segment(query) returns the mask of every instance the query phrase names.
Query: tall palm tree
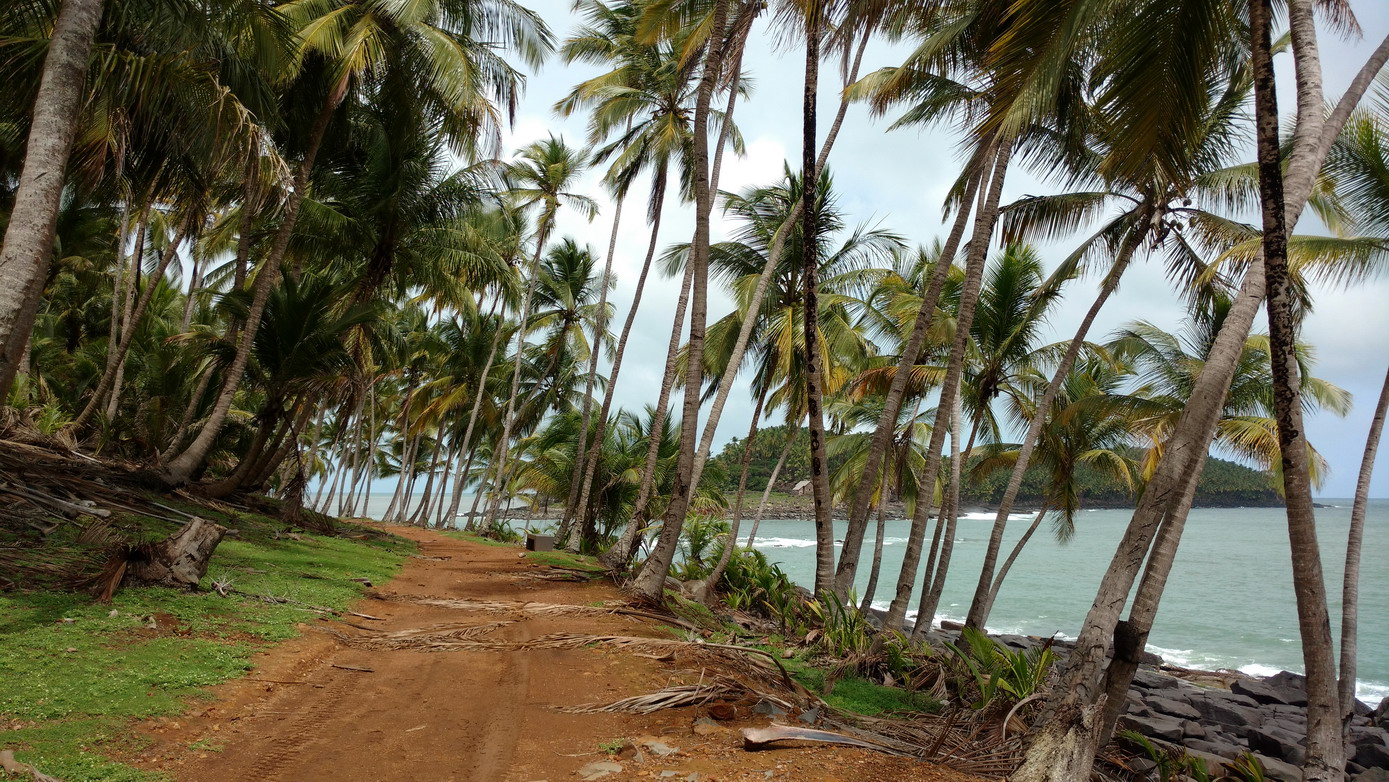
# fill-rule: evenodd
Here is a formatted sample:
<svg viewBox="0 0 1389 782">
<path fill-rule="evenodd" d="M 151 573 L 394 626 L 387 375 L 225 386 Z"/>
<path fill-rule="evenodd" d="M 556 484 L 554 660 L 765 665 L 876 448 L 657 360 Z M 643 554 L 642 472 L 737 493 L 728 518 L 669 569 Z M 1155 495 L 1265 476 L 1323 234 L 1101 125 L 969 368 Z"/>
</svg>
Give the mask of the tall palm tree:
<svg viewBox="0 0 1389 782">
<path fill-rule="evenodd" d="M 192 443 L 160 471 L 161 480 L 174 485 L 186 481 L 202 464 L 224 421 L 249 356 L 249 351 L 270 291 L 279 277 L 320 148 L 332 121 L 347 100 L 376 85 L 414 96 L 424 117 L 437 124 L 456 150 L 473 156 L 480 147 L 496 143 L 501 123 L 501 106 L 512 107 L 522 76 L 496 53 L 502 47 L 537 67 L 551 46 L 549 31 L 537 16 L 508 0 L 432 0 L 424 6 L 405 9 L 399 0 L 369 5 L 335 1 L 326 8 L 314 0 L 297 0 L 281 7 L 298 31 L 299 62 L 303 64 L 297 85 L 316 98 L 315 116 L 308 122 L 293 179 L 274 237 L 261 265 L 236 354 L 210 416 Z"/>
<path fill-rule="evenodd" d="M 490 493 L 486 522 L 489 527 L 495 523 L 503 488 L 509 479 L 507 468 L 512 435 L 516 422 L 522 367 L 522 357 L 527 337 L 533 296 L 540 261 L 558 209 L 567 204 L 590 220 L 597 214 L 597 206 L 593 199 L 572 191 L 587 164 L 579 151 L 550 135 L 546 140 L 532 143 L 519 151 L 516 160 L 503 166 L 503 176 L 508 185 L 511 197 L 521 210 L 538 210 L 534 240 L 535 246 L 525 277 L 525 286 L 518 318 L 520 326 L 516 334 L 515 360 L 502 431 L 495 454 L 495 484 Z"/>
<path fill-rule="evenodd" d="M 1033 732 L 1023 765 L 1014 776 L 1022 782 L 1073 779 L 1088 773 L 1099 737 L 1094 706 L 1106 689 L 1126 690 L 1129 678 L 1122 671 L 1105 683 L 1109 644 L 1127 596 L 1148 552 L 1149 611 L 1156 608 L 1194 492 L 1193 477 L 1215 431 L 1224 392 L 1231 380 L 1244 341 L 1264 293 L 1261 261 L 1257 260 L 1247 270 L 1234 305 L 1210 355 L 1183 420 L 1168 443 L 1166 456 L 1147 486 L 1099 588 L 1065 672 L 1063 685 L 1045 707 L 1046 718 Z M 1299 74 L 1298 124 L 1285 180 L 1289 226 L 1294 226 L 1313 189 L 1315 174 L 1354 106 L 1389 54 L 1389 49 L 1378 49 L 1329 116 L 1323 114 L 1319 64 L 1316 60 L 1315 35 L 1310 25 L 1293 25 L 1294 62 Z M 1107 36 L 1104 41 L 1118 44 L 1116 62 L 1130 61 L 1134 46 L 1168 47 L 1185 36 L 1238 29 L 1237 25 L 1173 28 L 1171 35 L 1153 35 L 1171 23 L 1170 6 L 1128 9 L 1118 19 L 1126 35 Z M 1033 49 L 1017 49 L 1018 66 L 1033 79 L 1044 79 L 1053 64 L 1045 62 L 1050 46 L 1044 43 Z M 1136 636 L 1128 647 L 1115 650 L 1115 659 L 1135 660 L 1143 642 Z M 1116 106 L 1149 100 L 1128 92 L 1128 99 L 1116 101 Z M 1310 20 L 1310 7 L 1297 0 L 1293 4 Z M 1064 35 L 1054 41 L 1067 48 L 1075 43 Z M 1132 78 L 1119 82 L 1127 90 L 1140 81 Z M 1191 10 L 1224 11 L 1204 3 Z M 1182 50 L 1187 66 L 1191 64 L 1189 47 Z M 1149 84 L 1171 77 L 1152 74 Z M 1153 543 L 1161 525 L 1162 537 Z"/>
<path fill-rule="evenodd" d="M 55 23 L 35 101 L 22 171 L 0 253 L 0 336 L 0 399 L 6 399 L 22 360 L 39 305 L 51 251 L 69 155 L 77 129 L 77 118 L 82 102 L 89 54 L 102 12 L 102 0 L 64 0 Z"/>
<path fill-rule="evenodd" d="M 1113 479 L 1134 493 L 1139 485 L 1139 469 L 1132 456 L 1137 421 L 1152 405 L 1144 396 L 1120 393 L 1128 378 L 1127 368 L 1105 356 L 1094 355 L 1073 366 L 1062 386 L 1062 392 L 1052 399 L 1053 411 L 1038 410 L 1037 402 L 1044 397 L 1050 378 L 1034 368 L 1024 380 L 1031 392 L 1012 399 L 1009 406 L 1013 416 L 1023 422 L 1041 416 L 1048 420 L 1037 445 L 1034 466 L 1044 471 L 1046 488 L 1041 509 L 1000 566 L 990 587 L 989 609 L 1014 562 L 1047 515 L 1052 514 L 1054 535 L 1059 542 L 1068 542 L 1076 533 L 1075 518 L 1082 502 L 1078 477 L 1082 467 Z M 1017 444 L 990 444 L 970 470 L 975 477 L 1002 469 L 1011 469 L 1021 453 Z"/>
<path fill-rule="evenodd" d="M 1354 227 L 1383 242 L 1389 238 L 1389 141 L 1389 93 L 1382 81 L 1377 91 L 1375 110 L 1352 118 L 1331 152 L 1327 167 L 1339 193 L 1353 216 Z M 1354 714 L 1356 686 L 1360 562 L 1370 483 L 1389 404 L 1389 375 L 1388 371 L 1369 428 L 1353 501 L 1342 588 L 1342 615 L 1340 625 L 1339 695 L 1342 724 L 1348 726 Z"/>
</svg>

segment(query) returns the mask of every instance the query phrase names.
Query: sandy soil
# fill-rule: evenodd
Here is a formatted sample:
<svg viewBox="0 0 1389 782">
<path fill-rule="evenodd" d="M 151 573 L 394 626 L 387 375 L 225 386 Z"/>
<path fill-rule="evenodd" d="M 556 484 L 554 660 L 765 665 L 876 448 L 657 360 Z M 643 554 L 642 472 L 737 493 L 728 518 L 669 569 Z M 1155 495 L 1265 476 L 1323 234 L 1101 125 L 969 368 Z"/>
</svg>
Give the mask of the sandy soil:
<svg viewBox="0 0 1389 782">
<path fill-rule="evenodd" d="M 859 750 L 812 745 L 752 753 L 743 751 L 739 727 L 767 723 L 746 712 L 701 736 L 692 729 L 703 708 L 671 709 L 651 715 L 560 713 L 553 707 L 615 700 L 687 681 L 690 674 L 651 658 L 601 648 L 484 652 L 355 649 L 314 628 L 330 625 L 316 622 L 302 637 L 261 654 L 250 676 L 214 688 L 211 704 L 178 718 L 143 723 L 138 730 L 154 741 L 135 763 L 187 782 L 330 780 L 334 782 L 401 780 L 551 781 L 577 779 L 580 768 L 599 761 L 614 761 L 623 768 L 603 780 L 650 779 L 695 780 L 918 780 L 922 782 L 969 782 L 975 778 L 937 767 Z M 610 583 L 547 582 L 534 576 L 550 569 L 530 561 L 513 548 L 483 546 L 410 527 L 391 527 L 392 532 L 419 541 L 421 558 L 410 559 L 398 578 L 377 588 L 397 595 L 585 605 L 621 597 Z M 524 618 L 491 632 L 486 638 L 517 641 L 557 632 L 663 636 L 650 620 L 630 617 L 561 615 Z M 357 609 L 384 621 L 351 620 L 384 631 L 497 621 L 494 614 L 368 598 Z M 669 756 L 610 757 L 599 746 L 623 740 L 657 740 L 679 751 Z"/>
</svg>

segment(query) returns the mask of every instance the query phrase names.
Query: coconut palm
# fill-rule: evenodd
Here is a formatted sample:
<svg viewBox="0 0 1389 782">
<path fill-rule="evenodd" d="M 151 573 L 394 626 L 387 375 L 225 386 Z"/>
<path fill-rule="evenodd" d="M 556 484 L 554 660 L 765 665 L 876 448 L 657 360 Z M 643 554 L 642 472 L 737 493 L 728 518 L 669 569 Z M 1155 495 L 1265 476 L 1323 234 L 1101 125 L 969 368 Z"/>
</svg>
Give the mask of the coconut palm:
<svg viewBox="0 0 1389 782">
<path fill-rule="evenodd" d="M 508 0 L 438 0 L 407 12 L 397 3 L 367 5 L 298 0 L 280 8 L 296 29 L 302 70 L 290 97 L 299 90 L 316 97 L 313 118 L 307 122 L 293 182 L 268 253 L 257 278 L 238 349 L 211 415 L 189 447 L 165 466 L 160 476 L 171 485 L 184 482 L 200 467 L 222 425 L 244 368 L 269 293 L 279 276 L 320 147 L 335 116 L 350 96 L 355 100 L 373 85 L 415 97 L 422 117 L 439 127 L 455 150 L 471 154 L 498 139 L 502 107 L 512 105 L 521 76 L 496 52 L 502 46 L 537 66 L 551 46 L 549 32 L 535 15 Z"/>
<path fill-rule="evenodd" d="M 521 210 L 538 210 L 533 252 L 525 277 L 526 282 L 519 312 L 511 389 L 496 457 L 495 479 L 499 488 L 508 481 L 507 465 L 511 438 L 515 427 L 522 368 L 522 357 L 527 337 L 533 296 L 541 257 L 558 210 L 566 204 L 590 220 L 597 214 L 597 206 L 593 199 L 572 191 L 587 165 L 579 151 L 550 135 L 546 140 L 534 142 L 518 151 L 517 159 L 503 166 L 502 172 L 511 198 Z M 489 527 L 494 523 L 502 492 L 495 490 L 490 493 L 486 522 Z"/>
</svg>

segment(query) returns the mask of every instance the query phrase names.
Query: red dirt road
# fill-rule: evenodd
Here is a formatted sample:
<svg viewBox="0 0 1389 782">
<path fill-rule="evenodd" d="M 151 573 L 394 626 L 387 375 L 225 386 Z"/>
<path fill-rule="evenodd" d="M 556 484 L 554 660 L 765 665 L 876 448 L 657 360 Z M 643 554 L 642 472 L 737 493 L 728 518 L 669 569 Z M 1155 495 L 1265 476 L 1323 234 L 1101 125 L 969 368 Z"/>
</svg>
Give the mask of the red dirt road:
<svg viewBox="0 0 1389 782">
<path fill-rule="evenodd" d="M 655 737 L 680 751 L 667 757 L 618 760 L 623 769 L 603 780 L 658 778 L 715 780 L 919 780 L 923 782 L 969 782 L 975 778 L 944 769 L 857 750 L 813 746 L 747 754 L 735 727 L 700 736 L 690 728 L 702 709 L 674 709 L 650 715 L 560 713 L 554 707 L 610 701 L 694 680 L 691 674 L 649 658 L 604 648 L 483 651 L 351 648 L 327 633 L 310 631 L 259 656 L 250 676 L 214 688 L 215 703 L 181 718 L 146 723 L 142 730 L 156 742 L 136 763 L 186 782 L 270 781 L 491 781 L 570 780 L 587 764 L 611 759 L 599 745 L 627 738 Z M 525 558 L 518 549 L 478 545 L 412 527 L 391 527 L 391 531 L 419 542 L 420 552 L 382 592 L 409 597 L 534 602 L 584 606 L 621 597 L 610 583 L 549 582 L 535 577 L 550 570 Z M 607 615 L 506 615 L 369 598 L 357 609 L 385 621 L 351 620 L 373 630 L 390 631 L 514 620 L 485 634 L 486 640 L 521 641 L 556 632 L 665 637 L 650 620 Z"/>
</svg>

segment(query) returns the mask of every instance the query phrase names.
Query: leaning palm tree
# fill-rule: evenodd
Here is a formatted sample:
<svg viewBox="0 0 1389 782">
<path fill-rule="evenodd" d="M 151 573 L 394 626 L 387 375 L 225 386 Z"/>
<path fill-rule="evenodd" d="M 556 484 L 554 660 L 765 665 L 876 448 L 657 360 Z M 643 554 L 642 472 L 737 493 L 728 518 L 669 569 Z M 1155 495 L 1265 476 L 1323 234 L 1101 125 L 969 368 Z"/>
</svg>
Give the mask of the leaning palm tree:
<svg viewBox="0 0 1389 782">
<path fill-rule="evenodd" d="M 496 144 L 502 123 L 502 106 L 512 106 L 522 78 L 495 50 L 504 47 L 537 67 L 551 47 L 549 31 L 537 16 L 509 0 L 436 0 L 406 9 L 402 0 L 366 5 L 348 2 L 319 3 L 312 0 L 298 0 L 281 8 L 298 30 L 298 61 L 304 65 L 296 87 L 316 96 L 314 115 L 302 126 L 309 128 L 297 147 L 302 149 L 274 237 L 258 274 L 236 354 L 211 413 L 194 441 L 159 472 L 162 480 L 173 485 L 185 482 L 203 463 L 224 422 L 249 357 L 250 348 L 271 288 L 278 280 L 320 148 L 332 122 L 349 95 L 376 87 L 415 96 L 423 116 L 436 123 L 456 150 L 474 157 L 479 150 Z M 476 73 L 476 78 L 456 79 L 458 73 Z"/>
<path fill-rule="evenodd" d="M 1348 211 L 1354 228 L 1373 238 L 1383 247 L 1389 248 L 1389 89 L 1382 80 L 1376 95 L 1375 110 L 1353 118 L 1333 148 L 1327 168 Z M 1389 403 L 1389 372 L 1385 379 L 1367 437 L 1353 501 L 1342 589 L 1342 616 L 1340 626 L 1339 692 L 1342 723 L 1348 726 L 1354 714 L 1356 685 L 1360 559 L 1371 478 Z M 1383 271 L 1383 262 L 1372 266 L 1367 264 L 1350 265 L 1349 272 Z"/>
<path fill-rule="evenodd" d="M 1141 394 L 1121 393 L 1129 378 L 1128 368 L 1101 354 L 1087 357 L 1068 372 L 1060 393 L 1051 399 L 1051 412 L 1037 409 L 1051 378 L 1038 369 L 1031 369 L 1022 382 L 1031 392 L 1011 399 L 1009 406 L 1013 418 L 1025 423 L 1040 415 L 1048 419 L 1035 450 L 1034 468 L 1043 471 L 1045 490 L 1040 510 L 999 568 L 990 587 L 987 609 L 991 608 L 1012 565 L 1048 514 L 1052 514 L 1054 535 L 1058 542 L 1067 543 L 1076 533 L 1075 518 L 1083 502 L 1079 479 L 1081 470 L 1109 477 L 1134 494 L 1141 478 L 1133 456 L 1138 422 L 1156 405 Z M 999 470 L 1011 470 L 1020 456 L 1019 445 L 997 443 L 986 446 L 971 469 L 971 476 L 980 477 Z"/>
<path fill-rule="evenodd" d="M 501 489 L 508 481 L 507 465 L 512 434 L 515 428 L 524 352 L 535 284 L 540 260 L 560 206 L 569 206 L 590 220 L 597 214 L 597 206 L 593 199 L 572 191 L 586 166 L 583 154 L 551 135 L 545 140 L 532 143 L 519 151 L 516 160 L 504 165 L 502 171 L 512 199 L 521 210 L 538 210 L 532 257 L 527 269 L 519 314 L 512 382 L 501 434 L 495 454 L 494 487 L 490 493 L 486 522 L 489 527 L 494 524 L 502 493 Z"/>
</svg>

